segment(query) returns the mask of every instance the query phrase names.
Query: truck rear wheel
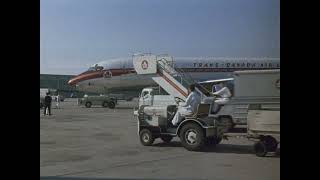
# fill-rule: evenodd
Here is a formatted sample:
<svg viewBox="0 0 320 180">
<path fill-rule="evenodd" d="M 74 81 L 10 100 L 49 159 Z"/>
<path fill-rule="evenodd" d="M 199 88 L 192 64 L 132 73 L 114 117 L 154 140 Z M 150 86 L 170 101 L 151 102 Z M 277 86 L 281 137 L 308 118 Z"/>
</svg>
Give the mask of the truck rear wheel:
<svg viewBox="0 0 320 180">
<path fill-rule="evenodd" d="M 140 138 L 140 141 L 142 145 L 147 146 L 151 146 L 153 143 L 155 139 L 150 130 L 146 129 L 142 129 L 144 130 L 141 130 L 139 134 Z"/>
<path fill-rule="evenodd" d="M 86 102 L 85 105 L 88 109 L 89 108 L 92 106 L 92 103 L 90 102 Z"/>
<path fill-rule="evenodd" d="M 114 109 L 115 107 L 115 102 L 111 101 L 108 103 L 108 107 L 111 109 Z"/>
<path fill-rule="evenodd" d="M 188 150 L 191 151 L 196 151 L 202 149 L 205 143 L 205 139 L 203 129 L 198 125 L 194 123 L 189 123 L 185 125 L 184 125 L 181 130 L 180 133 L 180 137 L 182 145 Z"/>
</svg>

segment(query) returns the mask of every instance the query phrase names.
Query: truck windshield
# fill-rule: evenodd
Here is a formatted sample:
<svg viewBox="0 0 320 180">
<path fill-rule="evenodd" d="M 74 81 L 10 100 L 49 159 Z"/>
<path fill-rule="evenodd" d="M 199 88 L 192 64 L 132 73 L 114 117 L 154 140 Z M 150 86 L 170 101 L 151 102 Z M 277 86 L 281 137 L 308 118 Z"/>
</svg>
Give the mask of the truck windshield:
<svg viewBox="0 0 320 180">
<path fill-rule="evenodd" d="M 86 71 L 95 71 L 95 67 L 91 67 Z"/>
<path fill-rule="evenodd" d="M 142 91 L 141 97 L 143 97 L 147 95 L 148 94 L 150 93 L 148 91 L 144 91 L 143 93 Z"/>
</svg>

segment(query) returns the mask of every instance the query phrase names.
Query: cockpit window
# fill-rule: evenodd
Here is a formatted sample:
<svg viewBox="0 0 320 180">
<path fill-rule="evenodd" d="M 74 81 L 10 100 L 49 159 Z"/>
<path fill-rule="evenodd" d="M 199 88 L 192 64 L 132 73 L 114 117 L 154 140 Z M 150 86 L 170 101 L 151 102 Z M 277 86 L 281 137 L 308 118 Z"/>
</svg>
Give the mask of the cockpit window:
<svg viewBox="0 0 320 180">
<path fill-rule="evenodd" d="M 103 70 L 104 69 L 103 66 L 99 66 L 96 64 L 95 66 L 91 66 L 88 70 L 89 71 L 94 71 Z"/>
<path fill-rule="evenodd" d="M 86 71 L 95 71 L 95 67 L 91 67 Z"/>
</svg>

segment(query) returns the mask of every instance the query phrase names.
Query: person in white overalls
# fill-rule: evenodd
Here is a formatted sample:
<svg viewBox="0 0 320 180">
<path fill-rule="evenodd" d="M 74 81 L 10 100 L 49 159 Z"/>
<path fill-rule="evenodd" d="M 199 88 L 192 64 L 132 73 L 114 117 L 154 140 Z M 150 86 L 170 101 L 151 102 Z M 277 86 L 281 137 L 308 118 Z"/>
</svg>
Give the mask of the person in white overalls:
<svg viewBox="0 0 320 180">
<path fill-rule="evenodd" d="M 56 108 L 59 109 L 60 103 L 60 97 L 59 93 L 56 97 Z"/>
<path fill-rule="evenodd" d="M 172 121 L 172 125 L 176 126 L 183 118 L 184 117 L 188 115 L 193 115 L 197 110 L 198 105 L 199 105 L 201 100 L 199 95 L 195 92 L 195 85 L 190 85 L 188 91 L 189 89 L 189 94 L 184 104 L 180 105 L 180 103 L 177 111 Z"/>
<path fill-rule="evenodd" d="M 217 112 L 219 108 L 219 106 L 226 104 L 229 100 L 232 95 L 228 87 L 226 87 L 225 83 L 221 83 L 220 85 L 221 89 L 213 93 L 213 95 L 216 95 L 217 97 L 214 101 L 215 103 L 213 107 L 213 112 Z"/>
</svg>

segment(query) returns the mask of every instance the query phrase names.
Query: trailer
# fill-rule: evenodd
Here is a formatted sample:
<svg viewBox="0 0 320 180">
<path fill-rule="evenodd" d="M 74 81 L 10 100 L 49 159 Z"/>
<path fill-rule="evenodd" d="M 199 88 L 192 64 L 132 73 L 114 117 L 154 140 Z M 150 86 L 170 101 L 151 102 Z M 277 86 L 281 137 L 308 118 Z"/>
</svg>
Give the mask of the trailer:
<svg viewBox="0 0 320 180">
<path fill-rule="evenodd" d="M 247 135 L 249 139 L 258 140 L 254 145 L 254 150 L 257 156 L 263 157 L 269 152 L 276 152 L 279 144 L 280 144 L 280 108 L 276 108 L 259 104 L 253 104 L 249 106 L 248 117 Z"/>
</svg>

